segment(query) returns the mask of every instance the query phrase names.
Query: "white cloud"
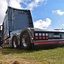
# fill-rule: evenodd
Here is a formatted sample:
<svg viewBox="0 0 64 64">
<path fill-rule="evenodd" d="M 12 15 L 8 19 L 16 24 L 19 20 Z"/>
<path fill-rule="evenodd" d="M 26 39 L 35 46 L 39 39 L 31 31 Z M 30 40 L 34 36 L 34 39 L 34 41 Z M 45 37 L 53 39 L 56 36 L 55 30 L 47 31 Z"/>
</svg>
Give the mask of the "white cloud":
<svg viewBox="0 0 64 64">
<path fill-rule="evenodd" d="M 20 3 L 22 2 L 24 3 L 26 2 L 23 2 L 24 0 L 4 0 L 0 0 L 0 25 L 1 25 L 5 16 L 5 13 L 7 9 L 7 6 L 10 6 L 15 8 L 19 8 L 19 9 L 23 8 Z M 34 8 L 38 6 L 43 2 L 47 2 L 47 0 L 31 0 L 33 1 L 30 0 L 25 0 L 26 1 L 27 1 L 27 3 L 26 8 L 29 9 L 33 10 Z M 29 1 L 30 1 L 29 5 L 28 2 Z"/>
<path fill-rule="evenodd" d="M 7 4 L 6 0 L 0 0 L 0 26 L 2 24 L 5 14 L 5 13 L 7 9 Z"/>
<path fill-rule="evenodd" d="M 5 11 L 6 13 L 7 7 L 8 5 L 15 8 L 22 8 L 20 4 L 20 2 L 23 0 L 0 0 L 0 25 L 1 25 L 5 16 Z"/>
<path fill-rule="evenodd" d="M 27 5 L 27 9 L 33 10 L 34 7 L 35 9 L 35 7 L 39 6 L 39 4 L 43 3 L 41 2 L 46 2 L 48 0 L 33 0 L 32 2 Z"/>
<path fill-rule="evenodd" d="M 10 0 L 9 2 L 9 6 L 10 6 L 14 8 L 21 9 L 22 8 L 20 4 L 20 2 L 23 0 Z"/>
<path fill-rule="evenodd" d="M 49 27 L 51 24 L 51 19 L 47 18 L 44 20 L 38 20 L 35 22 L 34 23 L 34 27 L 37 28 L 45 28 L 45 29 Z"/>
<path fill-rule="evenodd" d="M 51 11 L 54 13 L 56 13 L 60 15 L 64 15 L 64 11 L 58 10 L 53 11 L 55 10 Z"/>
</svg>

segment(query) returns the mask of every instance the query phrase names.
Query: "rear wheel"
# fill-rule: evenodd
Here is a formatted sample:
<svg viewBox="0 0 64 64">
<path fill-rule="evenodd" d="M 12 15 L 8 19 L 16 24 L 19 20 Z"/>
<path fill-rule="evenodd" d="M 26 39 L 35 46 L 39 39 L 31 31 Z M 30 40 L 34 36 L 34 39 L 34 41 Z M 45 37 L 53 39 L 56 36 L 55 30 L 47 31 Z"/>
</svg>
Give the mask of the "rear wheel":
<svg viewBox="0 0 64 64">
<path fill-rule="evenodd" d="M 20 39 L 21 45 L 21 46 L 23 49 L 30 50 L 32 46 L 31 45 L 31 39 L 29 34 L 28 31 L 24 31 L 21 36 L 20 38 L 21 40 Z"/>
<path fill-rule="evenodd" d="M 14 48 L 18 48 L 18 41 L 17 37 L 14 37 L 12 40 L 12 47 Z"/>
</svg>

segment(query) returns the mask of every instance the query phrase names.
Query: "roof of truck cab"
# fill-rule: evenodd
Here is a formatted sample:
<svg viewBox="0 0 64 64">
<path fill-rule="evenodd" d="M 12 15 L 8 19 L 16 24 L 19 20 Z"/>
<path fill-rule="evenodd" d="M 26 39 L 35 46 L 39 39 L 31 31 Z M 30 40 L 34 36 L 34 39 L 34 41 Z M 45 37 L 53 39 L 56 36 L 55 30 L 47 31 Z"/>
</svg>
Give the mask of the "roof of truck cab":
<svg viewBox="0 0 64 64">
<path fill-rule="evenodd" d="M 8 10 L 8 9 L 12 9 L 18 11 L 23 11 L 28 12 L 29 11 L 30 13 L 30 10 L 26 9 L 19 9 L 8 6 L 8 8 L 6 12 L 7 14 Z"/>
</svg>

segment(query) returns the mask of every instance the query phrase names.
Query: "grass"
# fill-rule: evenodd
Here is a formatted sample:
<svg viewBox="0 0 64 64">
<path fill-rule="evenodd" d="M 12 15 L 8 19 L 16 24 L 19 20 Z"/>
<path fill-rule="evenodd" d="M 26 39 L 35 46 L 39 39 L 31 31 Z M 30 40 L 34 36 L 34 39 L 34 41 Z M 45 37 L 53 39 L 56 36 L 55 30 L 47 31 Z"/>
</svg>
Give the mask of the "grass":
<svg viewBox="0 0 64 64">
<path fill-rule="evenodd" d="M 45 50 L 41 49 L 43 50 L 30 50 L 30 51 L 15 49 L 11 49 L 7 48 L 9 49 L 4 49 L 0 48 L 0 64 L 64 64 L 64 47 L 61 47 L 57 48 Z"/>
</svg>

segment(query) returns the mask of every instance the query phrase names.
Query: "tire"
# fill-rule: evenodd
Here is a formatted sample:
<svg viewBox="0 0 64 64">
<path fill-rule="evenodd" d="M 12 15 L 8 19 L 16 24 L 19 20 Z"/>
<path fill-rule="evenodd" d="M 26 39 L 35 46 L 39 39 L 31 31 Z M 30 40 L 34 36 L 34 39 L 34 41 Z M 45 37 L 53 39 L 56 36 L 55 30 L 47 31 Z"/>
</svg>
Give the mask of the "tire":
<svg viewBox="0 0 64 64">
<path fill-rule="evenodd" d="M 12 42 L 12 48 L 18 48 L 18 41 L 17 37 L 13 37 Z"/>
<path fill-rule="evenodd" d="M 31 43 L 31 39 L 29 34 L 28 31 L 24 31 L 21 36 L 20 39 L 20 45 L 22 49 L 29 50 L 32 48 Z"/>
</svg>

